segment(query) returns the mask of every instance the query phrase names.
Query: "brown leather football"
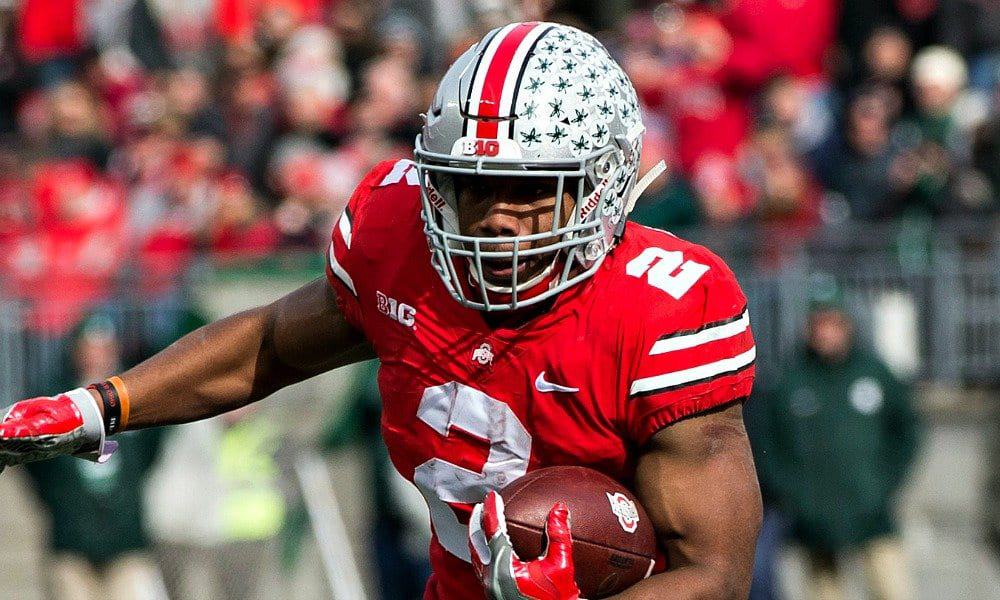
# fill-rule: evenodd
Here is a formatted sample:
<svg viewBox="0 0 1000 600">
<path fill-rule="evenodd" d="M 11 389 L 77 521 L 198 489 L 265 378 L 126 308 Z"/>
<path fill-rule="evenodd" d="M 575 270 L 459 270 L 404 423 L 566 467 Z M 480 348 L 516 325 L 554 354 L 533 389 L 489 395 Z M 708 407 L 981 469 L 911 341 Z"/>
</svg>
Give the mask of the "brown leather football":
<svg viewBox="0 0 1000 600">
<path fill-rule="evenodd" d="M 516 480 L 499 492 L 504 499 L 506 521 L 514 549 L 522 560 L 536 560 L 543 550 L 543 532 L 548 512 L 557 501 L 565 501 L 570 511 L 575 575 L 582 597 L 591 600 L 613 595 L 641 580 L 650 573 L 656 552 L 655 533 L 648 516 L 631 491 L 606 475 L 585 467 L 562 466 L 539 469 Z"/>
</svg>

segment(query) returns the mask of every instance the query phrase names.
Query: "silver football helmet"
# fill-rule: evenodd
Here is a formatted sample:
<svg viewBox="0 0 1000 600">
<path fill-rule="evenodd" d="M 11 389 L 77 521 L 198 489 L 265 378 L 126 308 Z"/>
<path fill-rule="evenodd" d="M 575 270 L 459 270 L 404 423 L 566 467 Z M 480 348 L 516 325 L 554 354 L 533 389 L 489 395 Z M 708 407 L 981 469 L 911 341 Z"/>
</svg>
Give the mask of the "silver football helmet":
<svg viewBox="0 0 1000 600">
<path fill-rule="evenodd" d="M 593 275 L 624 230 L 626 217 L 640 190 L 636 184 L 643 129 L 636 92 L 624 72 L 595 37 L 569 26 L 551 23 L 530 22 L 512 24 L 493 30 L 468 50 L 450 67 L 440 84 L 415 147 L 424 218 L 433 264 L 453 297 L 463 305 L 480 310 L 510 310 L 538 303 Z M 457 181 L 469 176 L 549 178 L 556 197 L 552 230 L 514 237 L 488 237 L 461 235 L 457 215 Z M 483 262 L 510 261 L 510 283 L 500 285 L 483 277 Z M 527 281 L 519 281 L 519 267 L 524 260 L 548 265 Z M 564 192 L 576 199 L 569 217 L 562 218 Z"/>
</svg>

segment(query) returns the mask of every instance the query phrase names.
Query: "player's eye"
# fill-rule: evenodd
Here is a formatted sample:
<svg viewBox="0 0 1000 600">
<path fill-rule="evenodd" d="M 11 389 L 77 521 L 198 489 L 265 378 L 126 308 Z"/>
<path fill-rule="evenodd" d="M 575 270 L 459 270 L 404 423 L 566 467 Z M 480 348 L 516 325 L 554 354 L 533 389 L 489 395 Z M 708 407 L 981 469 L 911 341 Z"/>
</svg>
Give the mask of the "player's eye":
<svg viewBox="0 0 1000 600">
<path fill-rule="evenodd" d="M 466 176 L 456 177 L 455 184 L 456 193 L 460 199 L 469 202 L 481 201 L 492 197 L 495 189 L 490 183 L 489 179 L 484 177 Z"/>
<path fill-rule="evenodd" d="M 554 183 L 550 181 L 534 180 L 524 180 L 526 181 L 513 183 L 509 188 L 512 199 L 528 201 L 554 197 L 556 191 L 556 187 Z"/>
</svg>

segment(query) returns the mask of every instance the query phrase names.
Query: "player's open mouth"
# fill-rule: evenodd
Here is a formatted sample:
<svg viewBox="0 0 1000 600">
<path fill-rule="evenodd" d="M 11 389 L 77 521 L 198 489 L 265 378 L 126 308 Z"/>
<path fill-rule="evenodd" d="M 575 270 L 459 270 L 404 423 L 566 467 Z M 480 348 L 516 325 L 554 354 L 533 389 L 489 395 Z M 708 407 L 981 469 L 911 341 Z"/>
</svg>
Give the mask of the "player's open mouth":
<svg viewBox="0 0 1000 600">
<path fill-rule="evenodd" d="M 485 280 L 492 284 L 509 286 L 514 272 L 511 259 L 482 259 L 482 274 Z M 517 270 L 518 281 L 523 282 L 528 280 L 533 276 L 538 273 L 540 264 L 538 256 L 520 257 Z"/>
</svg>

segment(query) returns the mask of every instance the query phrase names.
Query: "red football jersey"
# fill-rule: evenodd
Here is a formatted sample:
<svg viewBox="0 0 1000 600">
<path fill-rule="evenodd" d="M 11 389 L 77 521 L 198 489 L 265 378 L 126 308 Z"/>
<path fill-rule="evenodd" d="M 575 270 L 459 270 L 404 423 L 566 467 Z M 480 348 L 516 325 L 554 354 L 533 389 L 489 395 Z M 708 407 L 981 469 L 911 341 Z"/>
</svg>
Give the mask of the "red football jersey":
<svg viewBox="0 0 1000 600">
<path fill-rule="evenodd" d="M 347 320 L 366 334 L 382 363 L 378 380 L 383 402 L 382 429 L 394 466 L 422 492 L 429 505 L 434 534 L 430 552 L 433 573 L 424 596 L 431 599 L 484 598 L 470 564 L 466 530 L 469 513 L 490 489 L 501 488 L 529 471 L 553 465 L 580 465 L 595 469 L 631 486 L 639 448 L 657 431 L 681 418 L 749 396 L 754 375 L 755 347 L 749 326 L 745 298 L 727 265 L 709 251 L 669 234 L 632 223 L 594 276 L 561 294 L 548 311 L 516 329 L 489 327 L 480 312 L 458 305 L 434 271 L 423 226 L 416 169 L 410 161 L 381 163 L 362 181 L 334 230 L 327 273 Z"/>
</svg>

